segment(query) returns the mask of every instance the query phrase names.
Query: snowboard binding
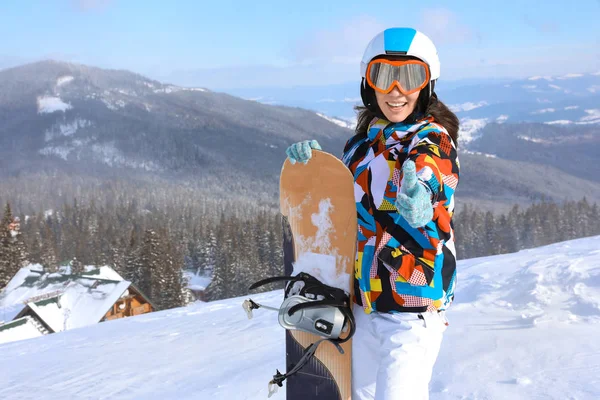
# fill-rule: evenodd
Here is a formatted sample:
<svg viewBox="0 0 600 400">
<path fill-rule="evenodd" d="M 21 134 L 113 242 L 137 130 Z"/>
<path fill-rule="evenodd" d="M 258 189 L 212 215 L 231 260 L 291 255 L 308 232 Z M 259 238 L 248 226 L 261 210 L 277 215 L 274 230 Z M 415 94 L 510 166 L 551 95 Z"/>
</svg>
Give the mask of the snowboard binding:
<svg viewBox="0 0 600 400">
<path fill-rule="evenodd" d="M 335 345 L 340 353 L 344 353 L 341 344 L 351 339 L 355 331 L 355 322 L 349 295 L 344 290 L 324 284 L 310 274 L 302 272 L 294 276 L 280 276 L 268 278 L 257 282 L 250 286 L 249 290 L 274 282 L 288 281 L 285 291 L 284 301 L 279 309 L 261 305 L 250 299 L 244 301 L 243 306 L 247 313 L 249 318 L 252 318 L 252 309 L 265 308 L 279 312 L 279 322 L 282 327 L 289 330 L 299 330 L 323 337 L 306 348 L 300 361 L 289 371 L 285 374 L 281 374 L 278 370 L 269 384 L 269 397 L 276 391 L 277 387 L 282 387 L 283 381 L 301 369 L 315 353 L 320 343 L 327 341 Z"/>
</svg>

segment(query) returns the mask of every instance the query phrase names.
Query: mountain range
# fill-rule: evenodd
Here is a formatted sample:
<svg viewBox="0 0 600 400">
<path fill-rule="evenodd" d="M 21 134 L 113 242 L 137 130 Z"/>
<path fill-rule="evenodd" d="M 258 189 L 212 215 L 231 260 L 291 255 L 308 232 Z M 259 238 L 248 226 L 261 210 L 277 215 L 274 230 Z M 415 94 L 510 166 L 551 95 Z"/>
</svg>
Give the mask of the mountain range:
<svg viewBox="0 0 600 400">
<path fill-rule="evenodd" d="M 354 134 L 347 122 L 326 111 L 290 105 L 273 105 L 201 88 L 186 88 L 156 81 L 129 71 L 100 69 L 95 67 L 56 61 L 42 61 L 0 71 L 0 175 L 20 179 L 41 173 L 62 173 L 69 179 L 91 177 L 109 179 L 145 181 L 148 185 L 169 184 L 186 185 L 219 198 L 267 198 L 276 204 L 279 174 L 287 146 L 299 140 L 317 139 L 325 150 L 339 156 L 346 140 Z M 600 199 L 600 181 L 593 173 L 600 146 L 599 126 L 578 116 L 577 122 L 551 125 L 534 121 L 519 123 L 512 117 L 482 121 L 478 113 L 509 103 L 506 96 L 494 92 L 494 86 L 485 88 L 491 94 L 483 101 L 484 85 L 480 93 L 473 88 L 454 88 L 448 91 L 448 97 L 475 104 L 487 101 L 486 105 L 459 112 L 463 123 L 461 146 L 461 180 L 457 194 L 459 201 L 473 203 L 484 209 L 506 209 L 516 203 L 526 204 L 543 198 L 559 201 L 569 199 L 577 200 L 585 196 L 594 201 Z M 596 95 L 586 88 L 599 76 L 592 75 L 563 80 L 571 84 L 579 81 L 581 88 L 560 98 L 549 93 L 538 95 L 576 107 L 565 111 L 594 114 L 587 111 Z M 0 184 L 0 191 L 22 191 L 27 186 L 9 187 Z M 29 195 L 35 197 L 37 188 L 28 187 Z M 467 132 L 469 117 L 475 129 Z M 552 82 L 544 78 L 538 82 Z"/>
<path fill-rule="evenodd" d="M 524 79 L 512 80 L 504 79 L 447 81 L 440 79 L 436 86 L 436 90 L 441 100 L 445 103 L 462 119 L 477 119 L 483 121 L 537 122 L 555 124 L 584 124 L 600 122 L 600 72 L 583 74 L 573 73 L 560 76 L 534 76 Z M 322 86 L 309 86 L 282 88 L 265 88 L 231 89 L 228 93 L 267 104 L 297 106 L 313 110 L 317 112 L 351 122 L 355 120 L 354 106 L 361 103 L 359 81 L 353 83 Z"/>
</svg>

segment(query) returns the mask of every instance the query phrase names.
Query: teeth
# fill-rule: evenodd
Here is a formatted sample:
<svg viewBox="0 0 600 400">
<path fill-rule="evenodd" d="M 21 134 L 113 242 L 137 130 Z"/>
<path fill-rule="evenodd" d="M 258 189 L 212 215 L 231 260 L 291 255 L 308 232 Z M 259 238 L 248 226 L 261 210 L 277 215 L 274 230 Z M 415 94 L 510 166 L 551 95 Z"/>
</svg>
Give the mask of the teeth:
<svg viewBox="0 0 600 400">
<path fill-rule="evenodd" d="M 388 102 L 389 105 L 393 107 L 398 107 L 403 106 L 407 103 L 390 103 Z"/>
</svg>

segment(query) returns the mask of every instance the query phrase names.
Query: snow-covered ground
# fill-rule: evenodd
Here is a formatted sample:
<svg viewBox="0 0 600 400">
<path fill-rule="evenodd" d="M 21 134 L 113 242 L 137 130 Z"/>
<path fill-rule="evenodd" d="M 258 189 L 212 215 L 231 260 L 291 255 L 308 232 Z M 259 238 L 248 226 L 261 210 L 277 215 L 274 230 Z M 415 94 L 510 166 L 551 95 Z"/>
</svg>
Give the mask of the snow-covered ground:
<svg viewBox="0 0 600 400">
<path fill-rule="evenodd" d="M 72 108 L 71 104 L 64 102 L 61 98 L 52 96 L 41 96 L 37 98 L 38 112 L 39 114 L 50 113 L 61 111 L 63 112 Z"/>
<path fill-rule="evenodd" d="M 479 119 L 465 118 L 460 119 L 459 138 L 460 142 L 464 143 L 468 143 L 476 139 L 480 136 L 480 131 L 488 124 L 488 119 L 484 118 Z"/>
<path fill-rule="evenodd" d="M 456 300 L 447 313 L 450 321 L 431 383 L 431 399 L 524 399 L 591 400 L 600 397 L 600 237 L 591 237 L 505 255 L 460 261 Z M 245 297 L 209 303 L 196 303 L 186 307 L 124 319 L 27 340 L 0 345 L 0 399 L 223 399 L 242 400 L 267 399 L 267 384 L 277 368 L 284 369 L 284 333 L 274 312 L 258 310 L 252 320 L 248 320 L 241 306 Z M 251 296 L 255 301 L 277 307 L 283 298 L 280 291 Z M 285 399 L 284 390 L 280 390 L 272 399 Z"/>
<path fill-rule="evenodd" d="M 351 121 L 345 120 L 338 118 L 329 117 L 321 113 L 317 113 L 317 115 L 335 124 L 344 128 L 353 129 L 355 129 L 356 125 L 356 121 Z"/>
</svg>

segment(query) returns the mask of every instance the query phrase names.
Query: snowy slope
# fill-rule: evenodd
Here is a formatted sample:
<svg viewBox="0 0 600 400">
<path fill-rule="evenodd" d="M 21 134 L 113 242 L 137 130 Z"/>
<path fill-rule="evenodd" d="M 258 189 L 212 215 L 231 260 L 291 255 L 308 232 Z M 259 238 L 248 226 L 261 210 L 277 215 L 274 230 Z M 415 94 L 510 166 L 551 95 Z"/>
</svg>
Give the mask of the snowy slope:
<svg viewBox="0 0 600 400">
<path fill-rule="evenodd" d="M 600 237 L 592 237 L 506 255 L 461 261 L 455 302 L 447 314 L 450 321 L 431 383 L 431 399 L 599 399 L 600 393 Z M 267 383 L 277 368 L 284 368 L 284 336 L 274 312 L 257 310 L 253 320 L 248 320 L 241 306 L 245 297 L 210 303 L 197 303 L 183 308 L 148 314 L 28 340 L 0 345 L 0 398 L 5 399 L 267 399 Z M 253 296 L 256 301 L 277 307 L 282 299 L 280 291 Z M 281 391 L 272 398 L 284 400 L 285 394 Z"/>
</svg>

